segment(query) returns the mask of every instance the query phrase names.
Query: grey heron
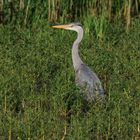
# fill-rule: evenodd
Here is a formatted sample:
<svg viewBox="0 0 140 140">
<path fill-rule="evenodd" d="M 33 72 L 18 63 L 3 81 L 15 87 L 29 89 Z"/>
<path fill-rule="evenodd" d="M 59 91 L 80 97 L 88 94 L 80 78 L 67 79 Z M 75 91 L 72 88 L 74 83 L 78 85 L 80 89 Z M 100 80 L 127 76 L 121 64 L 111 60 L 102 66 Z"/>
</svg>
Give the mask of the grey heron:
<svg viewBox="0 0 140 140">
<path fill-rule="evenodd" d="M 83 29 L 80 23 L 71 23 L 69 24 L 64 25 L 60 25 L 50 26 L 53 28 L 59 28 L 69 30 L 76 31 L 77 33 L 77 38 L 74 42 L 72 48 L 72 59 L 73 65 L 75 72 L 75 79 L 76 85 L 80 87 L 82 89 L 83 93 L 83 97 L 89 102 L 96 101 L 94 100 L 98 97 L 104 98 L 104 90 L 98 77 L 85 63 L 84 64 L 80 57 L 78 52 L 78 48 L 79 44 L 81 41 L 83 37 Z"/>
</svg>

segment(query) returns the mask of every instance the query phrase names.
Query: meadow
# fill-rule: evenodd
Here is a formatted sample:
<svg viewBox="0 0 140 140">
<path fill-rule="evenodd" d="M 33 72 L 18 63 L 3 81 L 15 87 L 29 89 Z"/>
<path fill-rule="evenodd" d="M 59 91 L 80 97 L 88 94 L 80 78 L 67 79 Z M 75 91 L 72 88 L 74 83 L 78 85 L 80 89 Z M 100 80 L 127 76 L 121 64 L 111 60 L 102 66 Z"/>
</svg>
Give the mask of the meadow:
<svg viewBox="0 0 140 140">
<path fill-rule="evenodd" d="M 23 5 L 19 5 L 20 11 L 13 14 L 3 6 L 4 11 L 8 15 L 1 19 L 0 30 L 0 116 L 0 140 L 57 140 L 140 140 L 140 18 L 137 16 L 130 17 L 129 12 L 130 5 L 126 6 L 126 16 L 119 16 L 120 12 L 114 14 L 109 12 L 108 19 L 104 14 L 99 12 L 97 15 L 90 15 L 87 10 L 85 15 L 83 15 L 78 18 L 79 12 L 82 13 L 82 5 L 80 11 L 74 11 L 76 16 L 74 17 L 67 12 L 68 8 L 64 9 L 64 13 L 60 17 L 55 14 L 59 13 L 50 1 L 42 9 L 44 10 L 47 6 L 51 7 L 44 15 L 40 16 L 42 11 L 40 11 L 42 5 L 37 1 L 35 4 L 41 5 L 37 7 L 35 12 L 32 12 L 35 6 L 29 1 L 25 5 L 24 11 L 21 10 Z M 71 31 L 59 30 L 49 28 L 50 25 L 57 23 L 67 23 L 79 20 L 82 24 L 84 29 L 84 37 L 79 48 L 79 52 L 82 59 L 100 78 L 104 87 L 106 100 L 102 102 L 86 103 L 81 97 L 78 89 L 75 85 L 75 77 L 71 57 L 71 46 L 76 37 L 76 33 Z M 95 4 L 90 1 L 87 5 L 91 6 Z M 117 10 L 122 8 L 118 7 L 114 4 Z M 69 3 L 62 3 L 63 6 Z M 57 5 L 61 1 L 57 0 Z M 71 19 L 66 16 L 70 15 Z M 113 15 L 112 19 L 109 15 Z M 73 9 L 72 5 L 70 8 Z"/>
</svg>

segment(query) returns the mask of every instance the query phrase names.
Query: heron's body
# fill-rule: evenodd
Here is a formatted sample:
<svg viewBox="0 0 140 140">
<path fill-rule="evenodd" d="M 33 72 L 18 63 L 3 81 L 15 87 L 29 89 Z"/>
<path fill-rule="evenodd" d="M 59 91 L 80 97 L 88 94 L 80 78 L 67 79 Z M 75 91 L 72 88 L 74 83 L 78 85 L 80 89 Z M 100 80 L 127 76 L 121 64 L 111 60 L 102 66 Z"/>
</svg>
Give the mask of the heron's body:
<svg viewBox="0 0 140 140">
<path fill-rule="evenodd" d="M 84 64 L 79 55 L 78 50 L 78 46 L 81 41 L 83 37 L 83 29 L 79 23 L 74 23 L 66 25 L 51 26 L 54 28 L 64 28 L 64 29 L 76 31 L 78 35 L 77 34 L 77 38 L 74 42 L 72 48 L 72 59 L 75 72 L 75 77 L 76 85 L 80 87 L 82 87 L 81 88 L 83 92 L 83 96 L 84 96 L 86 100 L 90 102 L 95 100 L 97 96 L 104 97 L 104 91 L 100 81 L 96 74 L 90 70 L 90 68 Z"/>
<path fill-rule="evenodd" d="M 75 78 L 77 86 L 82 87 L 83 92 L 82 92 L 85 99 L 89 101 L 89 102 L 94 101 L 97 97 L 98 96 L 102 97 L 103 99 L 104 95 L 104 91 L 103 89 L 100 81 L 96 74 L 91 71 L 89 67 L 84 64 L 81 64 L 77 70 L 76 73 L 76 78 Z"/>
</svg>

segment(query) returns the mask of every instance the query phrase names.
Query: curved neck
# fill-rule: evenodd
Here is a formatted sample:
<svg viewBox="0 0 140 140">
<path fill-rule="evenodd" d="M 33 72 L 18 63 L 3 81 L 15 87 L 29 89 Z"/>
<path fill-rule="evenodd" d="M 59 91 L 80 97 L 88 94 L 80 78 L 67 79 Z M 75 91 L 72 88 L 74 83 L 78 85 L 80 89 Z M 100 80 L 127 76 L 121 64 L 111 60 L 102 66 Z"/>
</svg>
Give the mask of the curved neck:
<svg viewBox="0 0 140 140">
<path fill-rule="evenodd" d="M 79 55 L 78 50 L 78 46 L 81 41 L 83 37 L 83 31 L 82 27 L 78 27 L 80 28 L 76 31 L 77 33 L 77 38 L 74 42 L 72 48 L 72 58 L 73 64 L 75 71 L 78 69 L 81 64 L 83 64 L 83 63 Z"/>
</svg>

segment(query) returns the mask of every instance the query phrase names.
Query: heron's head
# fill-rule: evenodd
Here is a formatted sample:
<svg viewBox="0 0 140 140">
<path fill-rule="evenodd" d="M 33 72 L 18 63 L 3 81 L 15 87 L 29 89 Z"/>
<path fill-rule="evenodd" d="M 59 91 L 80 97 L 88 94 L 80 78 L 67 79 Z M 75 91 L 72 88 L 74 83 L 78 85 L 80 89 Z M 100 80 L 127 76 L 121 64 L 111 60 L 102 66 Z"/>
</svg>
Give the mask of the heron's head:
<svg viewBox="0 0 140 140">
<path fill-rule="evenodd" d="M 50 26 L 53 28 L 57 28 L 61 29 L 72 30 L 77 32 L 82 29 L 81 24 L 79 23 L 69 23 L 71 24 L 60 25 Z"/>
</svg>

